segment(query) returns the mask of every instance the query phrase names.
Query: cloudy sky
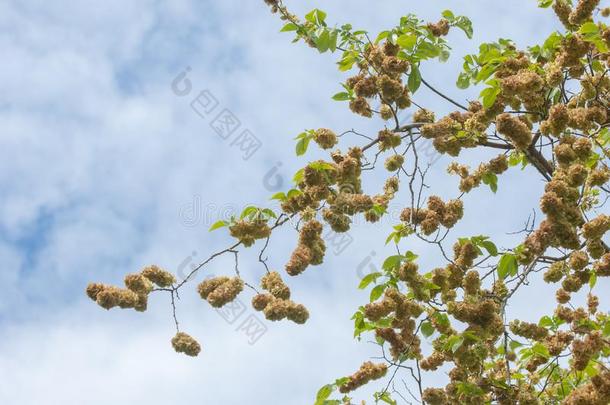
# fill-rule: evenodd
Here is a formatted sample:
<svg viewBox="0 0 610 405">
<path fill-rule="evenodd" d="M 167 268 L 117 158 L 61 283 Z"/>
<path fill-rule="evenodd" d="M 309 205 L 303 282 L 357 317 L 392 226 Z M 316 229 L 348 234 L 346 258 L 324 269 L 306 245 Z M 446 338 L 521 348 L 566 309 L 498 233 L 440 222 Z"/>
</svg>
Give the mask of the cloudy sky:
<svg viewBox="0 0 610 405">
<path fill-rule="evenodd" d="M 355 370 L 363 360 L 379 354 L 370 343 L 353 341 L 350 316 L 366 299 L 366 293 L 357 291 L 358 275 L 368 272 L 384 259 L 383 240 L 392 224 L 363 225 L 350 233 L 351 244 L 331 250 L 325 263 L 290 281 L 294 299 L 307 305 L 312 316 L 304 327 L 288 323 L 264 323 L 266 331 L 255 343 L 239 326 L 254 314 L 248 306 L 237 319 L 226 319 L 195 296 L 195 283 L 185 289 L 177 306 L 182 329 L 198 338 L 204 349 L 195 359 L 175 354 L 169 343 L 174 331 L 168 296 L 153 295 L 147 313 L 100 309 L 83 294 L 89 281 L 119 284 L 126 273 L 138 271 L 143 265 L 155 263 L 178 273 L 232 242 L 225 231 L 207 232 L 210 224 L 250 204 L 266 205 L 270 195 L 289 186 L 289 178 L 306 160 L 294 157 L 294 136 L 306 128 L 328 127 L 340 132 L 353 128 L 373 134 L 382 124 L 353 117 L 344 104 L 329 100 L 345 78 L 333 65 L 337 55 L 321 54 L 305 46 L 291 44 L 291 35 L 278 33 L 281 24 L 261 1 L 72 1 L 0 1 L 0 48 L 4 59 L 0 67 L 0 212 L 0 404 L 194 404 L 309 404 L 319 387 Z M 287 2 L 299 15 L 316 6 L 328 11 L 330 22 L 350 22 L 373 33 L 394 25 L 401 16 L 413 11 L 426 20 L 436 20 L 445 7 L 473 18 L 476 39 L 468 42 L 458 30 L 449 36 L 454 52 L 449 64 L 424 67 L 424 77 L 463 102 L 475 93 L 456 91 L 454 84 L 464 54 L 475 51 L 477 42 L 511 37 L 520 45 L 534 44 L 558 26 L 549 13 L 536 8 L 535 0 L 500 1 L 391 1 L 337 0 L 327 1 Z M 487 190 L 475 191 L 467 199 L 467 215 L 460 231 L 496 235 L 499 246 L 514 246 L 506 233 L 520 229 L 535 203 L 542 185 L 533 172 L 515 170 L 501 179 L 499 192 L 492 198 Z M 269 265 L 281 270 L 295 244 L 294 232 L 282 231 L 269 248 Z M 226 108 L 241 122 L 238 131 L 225 140 L 212 129 L 214 116 Z M 443 174 L 449 159 L 441 158 L 430 173 L 440 195 L 455 196 L 456 183 Z M 240 256 L 241 272 L 253 283 L 264 271 L 254 254 Z M 237 138 L 244 131 L 260 140 L 261 147 L 246 161 Z M 199 277 L 232 273 L 232 257 L 214 260 Z M 526 296 L 524 305 L 514 307 L 515 314 L 537 318 L 554 303 L 540 299 L 535 315 Z M 416 100 L 443 113 L 451 107 L 422 89 Z M 218 104 L 214 114 L 194 110 L 190 103 L 203 96 Z M 416 242 L 405 246 L 432 263 L 435 252 Z M 186 71 L 189 87 L 171 88 L 176 77 Z M 240 297 L 247 304 L 251 295 Z"/>
</svg>

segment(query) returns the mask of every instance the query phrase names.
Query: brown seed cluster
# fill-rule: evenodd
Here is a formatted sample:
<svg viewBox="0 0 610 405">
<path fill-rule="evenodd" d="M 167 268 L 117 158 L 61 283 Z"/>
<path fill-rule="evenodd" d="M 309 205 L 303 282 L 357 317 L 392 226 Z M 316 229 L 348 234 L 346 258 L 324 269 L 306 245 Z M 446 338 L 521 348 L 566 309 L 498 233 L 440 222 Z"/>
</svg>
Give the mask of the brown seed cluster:
<svg viewBox="0 0 610 405">
<path fill-rule="evenodd" d="M 216 308 L 222 307 L 236 298 L 243 289 L 244 283 L 242 279 L 238 277 L 231 277 L 222 276 L 211 278 L 205 280 L 198 285 L 198 291 L 202 299 L 207 300 L 209 304 Z"/>
<path fill-rule="evenodd" d="M 401 145 L 401 136 L 397 133 L 393 131 L 388 129 L 384 129 L 378 133 L 378 137 L 379 143 L 378 141 L 379 149 L 382 151 L 395 148 Z"/>
<path fill-rule="evenodd" d="M 321 129 L 316 130 L 314 134 L 313 140 L 323 149 L 330 149 L 334 147 L 338 143 L 338 139 L 336 134 L 332 130 L 324 128 L 319 128 Z"/>
<path fill-rule="evenodd" d="M 448 403 L 447 395 L 443 389 L 435 388 L 426 388 L 423 392 L 422 398 L 427 404 L 434 405 L 444 405 Z"/>
<path fill-rule="evenodd" d="M 386 42 L 382 46 L 374 45 L 368 45 L 363 55 L 363 59 L 359 62 L 360 72 L 347 80 L 346 85 L 353 89 L 356 96 L 350 103 L 350 109 L 355 113 L 367 117 L 373 117 L 373 112 L 368 101 L 373 98 L 379 97 L 383 103 L 379 113 L 382 118 L 386 120 L 395 116 L 397 110 L 404 109 L 411 105 L 410 95 L 407 87 L 402 81 L 402 77 L 408 70 L 409 66 L 408 62 L 398 56 L 399 47 L 391 42 Z"/>
<path fill-rule="evenodd" d="M 394 154 L 386 159 L 385 164 L 385 169 L 391 172 L 395 172 L 397 171 L 401 168 L 404 163 L 404 156 L 399 154 Z"/>
<path fill-rule="evenodd" d="M 326 247 L 324 241 L 321 236 L 323 229 L 322 225 L 319 221 L 312 219 L 304 224 L 300 232 L 298 244 L 285 268 L 287 273 L 292 276 L 300 274 L 310 265 L 318 265 L 322 263 L 325 253 Z"/>
<path fill-rule="evenodd" d="M 273 321 L 281 320 L 286 318 L 298 324 L 302 324 L 306 322 L 309 317 L 309 313 L 304 305 L 296 303 L 290 300 L 290 290 L 281 278 L 280 274 L 276 272 L 269 272 L 261 280 L 261 287 L 269 293 L 258 294 L 253 297 L 252 302 L 253 308 L 258 311 L 262 311 L 267 319 Z"/>
<path fill-rule="evenodd" d="M 435 120 L 435 115 L 433 111 L 426 109 L 418 109 L 413 115 L 413 121 L 417 123 L 433 123 Z"/>
<path fill-rule="evenodd" d="M 610 229 L 610 217 L 602 215 L 586 223 L 581 211 L 582 187 L 594 187 L 589 179 L 593 171 L 587 167 L 587 162 L 593 154 L 590 140 L 583 137 L 579 138 L 569 135 L 563 135 L 554 149 L 555 158 L 558 163 L 558 167 L 553 173 L 553 178 L 545 185 L 545 192 L 540 201 L 540 208 L 546 216 L 538 228 L 525 239 L 525 248 L 520 259 L 524 263 L 529 263 L 537 256 L 543 254 L 548 247 L 560 247 L 577 251 L 581 246 L 581 236 L 586 242 L 586 252 L 580 251 L 570 259 L 570 266 L 575 271 L 564 282 L 563 286 L 564 290 L 573 292 L 579 290 L 582 285 L 588 282 L 589 272 L 582 271 L 589 261 L 587 255 L 595 259 L 601 257 L 606 250 L 601 240 L 602 236 Z M 544 278 L 548 281 L 553 282 L 559 281 L 562 276 L 558 268 L 551 267 Z"/>
<path fill-rule="evenodd" d="M 544 340 L 548 334 L 548 330 L 535 324 L 516 320 L 510 323 L 510 330 L 514 333 L 525 338 L 533 340 L 540 341 Z"/>
<path fill-rule="evenodd" d="M 446 204 L 439 196 L 432 196 L 428 198 L 427 208 L 423 208 L 414 210 L 410 208 L 404 209 L 401 213 L 400 219 L 404 222 L 420 228 L 425 235 L 429 235 L 437 231 L 441 225 L 447 228 L 452 228 L 463 216 L 463 203 L 460 199 L 449 200 Z"/>
<path fill-rule="evenodd" d="M 175 351 L 179 353 L 183 353 L 189 356 L 194 357 L 200 353 L 201 349 L 200 345 L 194 338 L 187 334 L 182 332 L 178 332 L 171 340 L 172 345 Z"/>
<path fill-rule="evenodd" d="M 260 219 L 246 220 L 240 220 L 230 226 L 229 229 L 231 235 L 239 240 L 244 246 L 249 247 L 258 239 L 265 239 L 271 234 L 271 230 L 267 223 L 267 220 Z"/>
<path fill-rule="evenodd" d="M 516 117 L 508 113 L 504 113 L 497 116 L 496 121 L 496 126 L 499 133 L 507 137 L 516 148 L 520 150 L 527 150 L 532 140 L 531 125 L 523 116 Z"/>
<path fill-rule="evenodd" d="M 581 371 L 585 369 L 593 357 L 601 351 L 604 346 L 603 336 L 601 331 L 594 331 L 586 335 L 584 339 L 578 339 L 573 341 L 571 347 L 573 355 L 574 367 L 577 370 Z"/>
<path fill-rule="evenodd" d="M 151 265 L 144 268 L 141 273 L 143 277 L 149 280 L 153 283 L 162 288 L 166 288 L 172 285 L 176 280 L 173 274 L 166 271 L 155 265 Z"/>
<path fill-rule="evenodd" d="M 381 327 L 376 329 L 376 335 L 390 344 L 390 352 L 394 359 L 404 356 L 411 358 L 421 358 L 421 343 L 416 331 L 416 324 L 415 319 L 419 317 L 423 311 L 423 307 L 412 299 L 410 299 L 396 288 L 388 288 L 385 292 L 382 300 L 368 304 L 364 308 L 364 314 L 367 319 L 375 322 L 391 315 L 391 322 L 390 327 Z"/>
<path fill-rule="evenodd" d="M 491 122 L 484 114 L 468 111 L 463 113 L 459 112 L 454 112 L 446 116 L 435 122 L 424 125 L 421 129 L 421 133 L 424 138 L 432 139 L 434 148 L 440 153 L 446 153 L 452 156 L 458 156 L 463 148 L 471 148 L 475 147 L 485 140 L 485 136 L 484 132 Z"/>
<path fill-rule="evenodd" d="M 607 405 L 610 401 L 610 371 L 601 367 L 598 367 L 598 374 L 591 378 L 591 381 L 576 388 L 566 397 L 564 404 L 569 405 L 579 405 L 583 404 L 592 405 Z"/>
<path fill-rule="evenodd" d="M 508 161 L 505 154 L 501 154 L 489 161 L 489 162 L 480 164 L 472 174 L 469 168 L 456 162 L 452 162 L 447 169 L 448 173 L 459 175 L 460 179 L 459 190 L 463 192 L 469 192 L 473 189 L 479 187 L 482 183 L 483 179 L 487 176 L 499 175 L 505 172 L 508 168 Z"/>
<path fill-rule="evenodd" d="M 428 22 L 427 27 L 433 35 L 437 37 L 446 36 L 449 32 L 450 27 L 449 22 L 449 21 L 443 18 L 436 23 L 429 23 Z"/>
<path fill-rule="evenodd" d="M 339 387 L 339 391 L 342 393 L 348 393 L 366 384 L 371 381 L 379 379 L 385 376 L 387 372 L 387 365 L 382 363 L 376 364 L 366 361 L 368 362 L 363 363 L 358 371 L 349 377 L 348 381 Z"/>
<path fill-rule="evenodd" d="M 576 6 L 573 11 L 569 14 L 568 21 L 573 25 L 580 25 L 587 21 L 591 19 L 593 12 L 600 2 L 600 0 L 579 0 Z"/>
<path fill-rule="evenodd" d="M 141 272 L 127 275 L 124 280 L 126 288 L 121 288 L 114 286 L 97 283 L 91 283 L 87 286 L 86 291 L 87 295 L 99 305 L 103 308 L 108 309 L 116 307 L 125 309 L 130 308 L 140 312 L 145 311 L 147 307 L 148 295 L 153 289 L 155 285 L 162 288 L 170 287 L 175 281 L 175 277 L 170 273 L 155 265 L 151 265 L 143 268 Z"/>
</svg>

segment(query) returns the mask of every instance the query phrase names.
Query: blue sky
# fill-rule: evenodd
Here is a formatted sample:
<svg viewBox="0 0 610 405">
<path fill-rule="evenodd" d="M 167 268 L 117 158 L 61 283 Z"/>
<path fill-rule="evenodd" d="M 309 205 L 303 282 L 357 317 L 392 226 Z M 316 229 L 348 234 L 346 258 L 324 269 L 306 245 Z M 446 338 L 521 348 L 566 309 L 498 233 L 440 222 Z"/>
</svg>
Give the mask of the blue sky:
<svg viewBox="0 0 610 405">
<path fill-rule="evenodd" d="M 374 134 L 382 124 L 354 117 L 343 104 L 329 100 L 345 78 L 334 66 L 335 55 L 321 54 L 301 44 L 293 46 L 290 35 L 278 33 L 282 23 L 269 13 L 262 0 L 249 2 L 169 1 L 44 2 L 7 0 L 0 4 L 0 46 L 3 56 L 0 78 L 0 272 L 0 404 L 204 403 L 209 404 L 308 404 L 319 387 L 356 369 L 362 360 L 378 354 L 370 343 L 353 341 L 350 316 L 367 295 L 355 290 L 359 280 L 355 270 L 374 251 L 373 264 L 384 257 L 383 240 L 391 224 L 363 225 L 352 232 L 354 240 L 341 254 L 330 254 L 325 264 L 289 281 L 296 300 L 307 304 L 312 315 L 306 326 L 268 322 L 266 334 L 254 344 L 196 296 L 194 283 L 178 303 L 182 328 L 200 340 L 204 349 L 196 360 L 175 354 L 168 343 L 174 333 L 168 297 L 154 296 L 146 313 L 100 310 L 82 292 L 89 281 L 120 284 L 123 276 L 153 262 L 174 271 L 228 245 L 231 239 L 222 231 L 207 233 L 210 223 L 249 204 L 264 205 L 275 190 L 263 180 L 275 166 L 285 185 L 304 160 L 294 157 L 294 136 L 306 128 L 328 127 L 340 132 L 353 128 Z M 492 2 L 480 0 L 428 2 L 343 0 L 330 2 L 287 2 L 299 14 L 317 6 L 329 12 L 329 21 L 350 22 L 373 33 L 393 25 L 401 15 L 411 12 L 435 21 L 445 7 L 473 18 L 476 39 L 468 42 L 459 31 L 448 37 L 455 51 L 448 64 L 424 67 L 424 77 L 462 101 L 475 93 L 459 92 L 454 85 L 463 54 L 474 51 L 478 42 L 510 36 L 520 45 L 534 44 L 558 26 L 549 13 L 536 8 L 535 0 Z M 522 228 L 542 186 L 533 173 L 515 171 L 501 180 L 499 193 L 486 201 L 478 191 L 467 199 L 467 216 L 460 231 L 500 235 L 497 243 L 512 246 L 506 233 Z M 240 150 L 212 130 L 210 117 L 200 117 L 189 106 L 195 95 L 206 89 L 263 143 L 260 149 L 247 161 Z M 270 266 L 281 270 L 295 244 L 295 234 L 286 229 L 270 246 Z M 455 182 L 443 173 L 449 159 L 441 158 L 430 173 L 441 194 L 454 196 Z M 193 91 L 182 98 L 172 93 L 171 81 L 188 66 Z M 254 254 L 243 254 L 240 270 L 254 281 L 263 271 Z M 422 90 L 416 99 L 442 113 L 451 107 Z M 232 258 L 221 258 L 205 270 L 209 274 L 231 274 Z M 410 248 L 432 263 L 434 252 L 415 241 Z M 528 304 L 514 310 L 535 318 L 554 303 L 539 301 L 540 314 L 532 314 Z M 496 213 L 509 207 L 512 215 L 498 217 Z"/>
</svg>

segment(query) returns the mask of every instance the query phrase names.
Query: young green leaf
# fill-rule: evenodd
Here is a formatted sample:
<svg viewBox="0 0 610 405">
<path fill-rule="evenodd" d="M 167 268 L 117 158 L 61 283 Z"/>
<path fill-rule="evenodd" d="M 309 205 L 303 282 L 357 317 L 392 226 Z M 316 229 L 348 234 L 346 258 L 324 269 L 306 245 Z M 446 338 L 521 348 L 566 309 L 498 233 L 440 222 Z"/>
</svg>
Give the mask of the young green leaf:
<svg viewBox="0 0 610 405">
<path fill-rule="evenodd" d="M 304 137 L 298 140 L 295 150 L 297 156 L 300 156 L 306 153 L 307 150 L 309 145 L 310 139 L 309 137 Z"/>
<path fill-rule="evenodd" d="M 213 231 L 215 230 L 229 225 L 228 221 L 220 220 L 216 222 L 209 228 L 209 232 Z"/>
<path fill-rule="evenodd" d="M 421 74 L 417 65 L 412 65 L 408 80 L 408 87 L 411 92 L 411 93 L 415 93 L 417 91 L 421 84 Z"/>
<path fill-rule="evenodd" d="M 513 276 L 517 274 L 518 268 L 518 264 L 515 255 L 510 253 L 505 253 L 501 258 L 498 265 L 497 271 L 498 275 L 501 279 L 505 279 L 509 275 Z"/>
</svg>

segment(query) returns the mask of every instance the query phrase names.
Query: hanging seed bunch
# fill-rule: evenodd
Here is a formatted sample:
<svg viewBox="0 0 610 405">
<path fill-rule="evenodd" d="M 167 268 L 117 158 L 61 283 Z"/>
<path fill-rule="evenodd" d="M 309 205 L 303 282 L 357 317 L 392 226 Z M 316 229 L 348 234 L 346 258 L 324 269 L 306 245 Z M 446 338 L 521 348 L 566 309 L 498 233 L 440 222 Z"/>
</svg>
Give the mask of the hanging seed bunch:
<svg viewBox="0 0 610 405">
<path fill-rule="evenodd" d="M 129 308 L 142 312 L 147 309 L 148 296 L 155 286 L 162 288 L 170 287 L 176 281 L 174 276 L 170 273 L 155 265 L 144 267 L 141 272 L 127 275 L 124 280 L 126 289 L 118 287 L 99 283 L 90 283 L 87 287 L 86 292 L 88 296 L 104 309 L 110 309 L 116 307 L 124 309 Z"/>
<path fill-rule="evenodd" d="M 221 307 L 231 302 L 242 292 L 244 284 L 241 278 L 237 277 L 230 277 L 222 276 L 208 279 L 199 284 L 198 291 L 202 299 L 207 300 L 210 305 L 216 308 Z"/>
<path fill-rule="evenodd" d="M 446 203 L 438 196 L 432 196 L 428 198 L 427 208 L 416 209 L 406 208 L 401 213 L 400 219 L 407 224 L 411 224 L 415 227 L 420 227 L 423 235 L 429 235 L 437 231 L 441 225 L 447 228 L 451 228 L 462 218 L 464 213 L 463 202 L 457 199 L 451 200 Z"/>
<path fill-rule="evenodd" d="M 309 313 L 305 307 L 290 300 L 290 289 L 283 281 L 279 273 L 275 272 L 269 272 L 261 280 L 261 287 L 268 292 L 255 295 L 252 300 L 253 309 L 264 313 L 266 319 L 273 321 L 288 319 L 298 324 L 302 324 L 306 322 L 309 317 Z"/>
</svg>

